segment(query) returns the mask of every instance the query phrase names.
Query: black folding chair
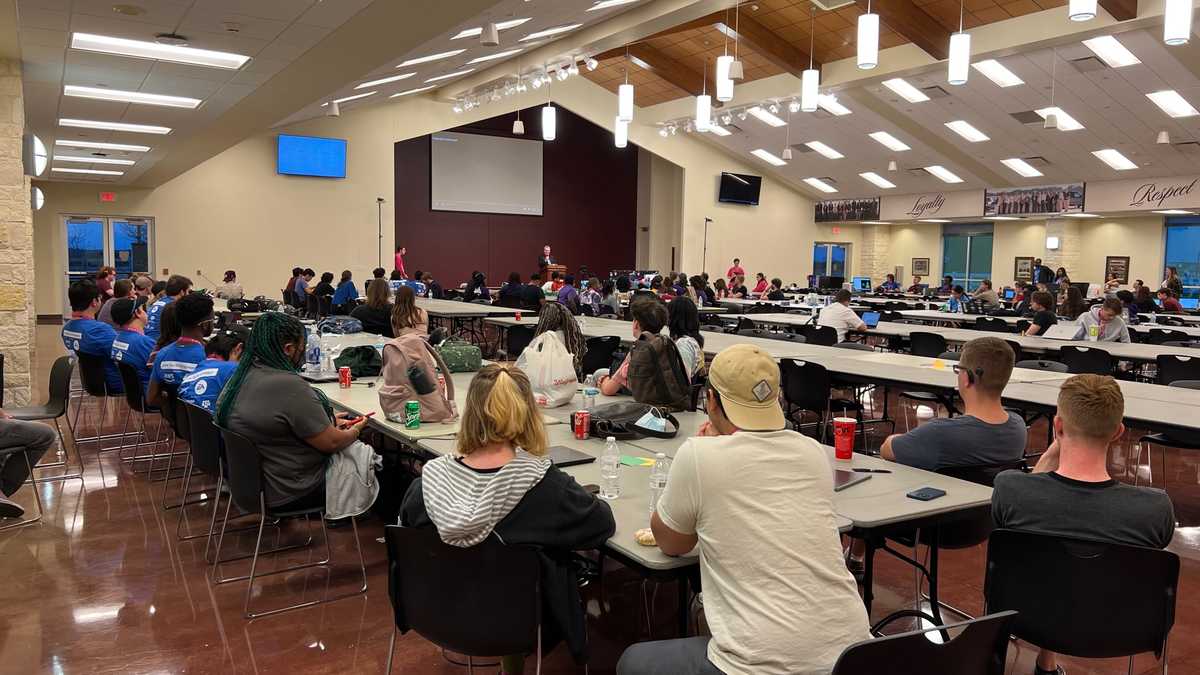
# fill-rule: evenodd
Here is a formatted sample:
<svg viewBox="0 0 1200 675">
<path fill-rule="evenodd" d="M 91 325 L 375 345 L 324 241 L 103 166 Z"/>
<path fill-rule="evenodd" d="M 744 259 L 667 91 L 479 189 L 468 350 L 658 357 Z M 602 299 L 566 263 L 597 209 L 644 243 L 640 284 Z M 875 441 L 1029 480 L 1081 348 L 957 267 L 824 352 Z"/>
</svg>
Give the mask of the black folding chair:
<svg viewBox="0 0 1200 675">
<path fill-rule="evenodd" d="M 107 383 L 105 366 L 107 359 L 97 356 L 76 352 L 76 356 L 83 393 L 97 401 L 97 418 L 95 424 L 95 435 L 86 437 L 80 434 L 79 418 L 83 405 L 82 397 L 76 408 L 74 422 L 70 423 L 77 451 L 81 452 L 79 446 L 81 442 L 94 441 L 98 452 L 120 448 L 102 448 L 104 441 L 117 438 L 124 440 L 124 433 L 103 435 L 103 423 L 109 407 L 109 401 L 123 395 L 118 392 L 109 392 Z"/>
<path fill-rule="evenodd" d="M 820 326 L 808 324 L 802 327 L 801 332 L 807 343 L 822 346 L 835 346 L 838 342 L 838 334 L 835 328 L 828 326 Z"/>
<path fill-rule="evenodd" d="M 780 359 L 780 366 L 785 408 L 785 413 L 798 431 L 804 426 L 803 417 L 805 412 L 813 412 L 817 419 L 818 439 L 825 440 L 830 418 L 835 414 L 853 411 L 863 443 L 866 449 L 866 432 L 863 417 L 863 407 L 858 401 L 832 397 L 832 377 L 827 369 L 819 363 L 792 359 Z"/>
<path fill-rule="evenodd" d="M 53 420 L 59 437 L 62 460 L 38 464 L 33 467 L 39 469 L 67 466 L 70 460 L 67 444 L 59 420 L 66 417 L 69 405 L 71 381 L 75 365 L 75 356 L 65 355 L 57 358 L 52 366 L 48 383 L 48 399 L 46 404 L 17 408 L 9 408 L 5 411 L 14 419 L 25 421 L 38 421 Z M 61 481 L 71 479 L 82 479 L 83 462 L 77 446 L 76 451 L 79 468 L 79 472 L 55 476 L 37 478 L 31 473 L 30 479 L 33 483 Z"/>
<path fill-rule="evenodd" d="M 135 438 L 131 457 L 121 457 L 122 461 L 133 463 L 144 461 L 150 462 L 145 472 L 149 475 L 153 468 L 155 461 L 164 456 L 157 453 L 166 417 L 159 415 L 154 441 L 150 439 L 146 426 L 146 414 L 160 414 L 160 408 L 149 405 L 146 401 L 140 378 L 135 368 L 126 363 L 118 363 L 118 369 L 122 377 L 125 399 L 129 410 L 122 436 L 122 449 L 129 429 L 129 420 L 136 414 L 138 427 L 133 430 Z M 138 449 L 142 446 L 143 438 L 150 447 L 150 454 L 138 455 Z"/>
<path fill-rule="evenodd" d="M 948 351 L 946 338 L 938 333 L 923 331 L 915 331 L 909 334 L 910 351 L 913 355 L 934 358 L 939 358 Z M 914 391 L 901 391 L 899 399 L 914 401 L 919 405 L 925 403 L 944 406 L 947 410 L 951 417 L 958 412 L 953 401 L 953 394 L 946 394 L 938 392 Z M 908 408 L 906 408 L 906 416 L 910 430 L 912 427 L 911 421 L 908 417 Z"/>
<path fill-rule="evenodd" d="M 505 346 L 504 355 L 507 359 L 511 359 L 515 360 L 533 340 L 535 327 L 533 325 L 525 326 L 519 326 L 513 325 L 508 327 L 505 333 Z"/>
<path fill-rule="evenodd" d="M 1145 338 L 1145 342 L 1151 344 L 1160 345 L 1166 342 L 1177 341 L 1188 341 L 1191 337 L 1189 334 L 1183 331 L 1155 328 L 1151 328 Z"/>
<path fill-rule="evenodd" d="M 581 365 L 584 376 L 589 375 L 601 368 L 609 368 L 613 359 L 613 354 L 620 346 L 620 339 L 616 336 L 601 336 L 586 339 L 586 351 Z"/>
<path fill-rule="evenodd" d="M 1067 367 L 1070 374 L 1088 374 L 1111 375 L 1117 362 L 1110 353 L 1098 347 L 1087 347 L 1071 345 L 1065 345 L 1060 348 L 1060 359 Z"/>
<path fill-rule="evenodd" d="M 1006 333 L 1013 333 L 1012 329 L 1008 323 L 1002 319 L 995 317 L 980 316 L 976 318 L 975 327 L 977 330 L 984 331 Z"/>
<path fill-rule="evenodd" d="M 881 673 L 892 675 L 1003 675 L 1005 671 L 1009 628 L 1018 613 L 1011 611 L 1000 612 L 968 621 L 939 627 L 933 617 L 910 610 L 902 610 L 886 617 L 872 627 L 871 631 L 875 638 L 850 645 L 840 654 L 831 675 L 877 675 Z M 902 618 L 924 619 L 935 625 L 895 635 L 881 635 L 883 626 Z M 930 640 L 929 632 L 938 631 L 944 636 L 941 642 Z M 951 632 L 956 634 L 946 641 Z"/>
<path fill-rule="evenodd" d="M 1179 380 L 1200 380 L 1200 352 L 1195 357 L 1172 354 L 1162 354 L 1156 357 L 1156 383 L 1162 385 L 1169 385 Z"/>
<path fill-rule="evenodd" d="M 8 530 L 22 527 L 39 522 L 43 518 L 44 512 L 44 508 L 41 501 L 39 491 L 35 484 L 30 491 L 34 494 L 34 499 L 37 509 L 37 516 L 25 518 L 4 525 L 0 525 L 0 531 Z M 12 449 L 7 455 L 7 462 L 16 461 L 15 455 L 19 454 L 26 464 L 31 478 L 32 478 L 34 466 L 31 460 L 29 453 L 28 448 L 22 448 L 18 450 Z"/>
</svg>

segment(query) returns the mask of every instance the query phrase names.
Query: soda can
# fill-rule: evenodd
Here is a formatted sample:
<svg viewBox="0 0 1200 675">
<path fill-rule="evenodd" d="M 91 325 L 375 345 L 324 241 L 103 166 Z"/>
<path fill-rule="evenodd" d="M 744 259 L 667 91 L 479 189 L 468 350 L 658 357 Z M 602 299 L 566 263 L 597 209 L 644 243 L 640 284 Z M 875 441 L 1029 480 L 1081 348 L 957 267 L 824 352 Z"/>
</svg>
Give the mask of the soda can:
<svg viewBox="0 0 1200 675">
<path fill-rule="evenodd" d="M 519 310 L 515 312 L 515 321 L 519 322 L 522 321 L 522 315 L 520 311 Z"/>
<path fill-rule="evenodd" d="M 418 401 L 414 400 L 410 400 L 405 403 L 405 429 L 420 429 L 420 405 Z"/>
<path fill-rule="evenodd" d="M 573 427 L 575 438 L 581 440 L 585 440 L 589 437 L 590 413 L 588 410 L 578 410 L 573 413 Z"/>
<path fill-rule="evenodd" d="M 352 382 L 351 370 L 349 367 L 343 366 L 338 369 L 339 381 L 340 388 L 345 389 L 351 388 L 351 380 Z"/>
<path fill-rule="evenodd" d="M 439 373 L 438 376 L 438 385 L 439 389 L 444 396 L 447 390 L 446 385 L 446 379 L 443 374 Z"/>
</svg>

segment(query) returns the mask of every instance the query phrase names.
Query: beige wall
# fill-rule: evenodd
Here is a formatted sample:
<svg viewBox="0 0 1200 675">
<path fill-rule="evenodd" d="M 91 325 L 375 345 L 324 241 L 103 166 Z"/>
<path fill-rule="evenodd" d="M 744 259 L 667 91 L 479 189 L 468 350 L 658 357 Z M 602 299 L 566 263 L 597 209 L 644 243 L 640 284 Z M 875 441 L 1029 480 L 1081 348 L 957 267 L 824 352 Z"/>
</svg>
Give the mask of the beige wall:
<svg viewBox="0 0 1200 675">
<path fill-rule="evenodd" d="M 897 265 L 904 267 L 905 278 L 897 280 L 905 287 L 911 282 L 913 258 L 929 258 L 930 274 L 922 281 L 936 285 L 936 280 L 940 278 L 942 262 L 941 225 L 934 223 L 912 223 L 891 225 L 891 246 L 888 257 L 888 273 Z M 882 228 L 890 226 L 874 226 Z"/>
</svg>

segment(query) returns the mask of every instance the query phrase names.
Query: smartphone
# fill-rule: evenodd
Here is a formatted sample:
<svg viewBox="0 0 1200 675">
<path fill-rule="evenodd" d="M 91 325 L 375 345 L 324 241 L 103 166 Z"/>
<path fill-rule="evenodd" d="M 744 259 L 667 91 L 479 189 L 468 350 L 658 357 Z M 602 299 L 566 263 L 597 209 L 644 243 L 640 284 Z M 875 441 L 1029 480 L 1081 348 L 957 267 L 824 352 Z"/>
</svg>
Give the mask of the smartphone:
<svg viewBox="0 0 1200 675">
<path fill-rule="evenodd" d="M 906 496 L 913 499 L 921 501 L 930 501 L 944 496 L 946 492 L 940 489 L 929 487 L 925 487 L 909 492 Z"/>
</svg>

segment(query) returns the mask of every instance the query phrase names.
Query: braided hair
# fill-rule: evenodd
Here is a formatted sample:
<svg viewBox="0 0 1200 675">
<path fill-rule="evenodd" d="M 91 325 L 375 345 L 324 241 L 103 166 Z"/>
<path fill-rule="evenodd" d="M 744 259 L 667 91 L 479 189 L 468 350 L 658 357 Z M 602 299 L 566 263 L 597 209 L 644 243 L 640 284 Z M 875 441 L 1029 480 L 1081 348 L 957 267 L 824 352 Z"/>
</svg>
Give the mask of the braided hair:
<svg viewBox="0 0 1200 675">
<path fill-rule="evenodd" d="M 567 307 L 557 302 L 545 302 L 539 313 L 538 323 L 535 330 L 535 337 L 549 331 L 561 331 L 566 349 L 573 356 L 574 366 L 577 374 L 581 372 L 582 366 L 582 361 L 587 350 L 586 342 L 574 317 Z"/>
<path fill-rule="evenodd" d="M 294 343 L 303 344 L 306 336 L 303 324 L 295 318 L 279 312 L 265 312 L 254 324 L 249 336 L 244 344 L 243 351 L 236 370 L 224 387 L 218 399 L 215 421 L 218 426 L 225 427 L 241 388 L 250 370 L 257 367 L 277 370 L 290 373 L 299 373 L 298 369 L 283 350 L 283 344 Z M 332 405 L 322 391 L 313 389 L 328 416 L 332 419 L 333 415 Z"/>
</svg>

